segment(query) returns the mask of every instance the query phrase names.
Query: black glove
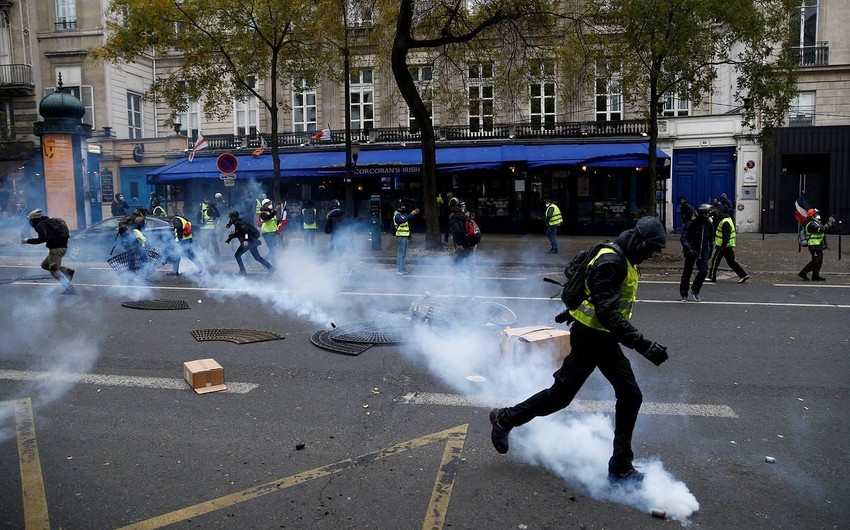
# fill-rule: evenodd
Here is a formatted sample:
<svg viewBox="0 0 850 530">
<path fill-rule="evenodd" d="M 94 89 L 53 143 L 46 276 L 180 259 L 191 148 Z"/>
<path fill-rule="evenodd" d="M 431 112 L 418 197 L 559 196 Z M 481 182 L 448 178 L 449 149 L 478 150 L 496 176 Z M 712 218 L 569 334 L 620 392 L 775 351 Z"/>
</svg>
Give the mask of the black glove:
<svg viewBox="0 0 850 530">
<path fill-rule="evenodd" d="M 667 348 L 655 342 L 651 342 L 648 348 L 643 351 L 639 351 L 642 355 L 655 365 L 659 366 L 668 359 Z"/>
<path fill-rule="evenodd" d="M 564 323 L 572 319 L 572 317 L 570 314 L 568 309 L 565 309 L 565 310 L 554 317 L 555 322 L 559 324 Z"/>
</svg>

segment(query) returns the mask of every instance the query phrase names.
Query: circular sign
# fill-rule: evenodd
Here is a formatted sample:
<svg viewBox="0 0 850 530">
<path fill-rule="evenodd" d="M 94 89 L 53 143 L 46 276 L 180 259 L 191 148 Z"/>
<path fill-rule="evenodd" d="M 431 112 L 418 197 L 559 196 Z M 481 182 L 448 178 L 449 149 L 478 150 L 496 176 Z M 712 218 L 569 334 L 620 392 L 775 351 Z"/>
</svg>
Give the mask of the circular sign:
<svg viewBox="0 0 850 530">
<path fill-rule="evenodd" d="M 755 166 L 755 161 L 751 160 L 748 160 L 746 163 L 745 167 L 748 169 L 753 169 Z"/>
<path fill-rule="evenodd" d="M 230 153 L 224 153 L 219 155 L 216 163 L 218 168 L 221 173 L 230 174 L 234 173 L 237 169 L 238 163 L 237 157 Z"/>
<path fill-rule="evenodd" d="M 743 211 L 745 208 L 743 204 L 738 204 L 737 206 L 737 210 L 739 211 Z"/>
</svg>

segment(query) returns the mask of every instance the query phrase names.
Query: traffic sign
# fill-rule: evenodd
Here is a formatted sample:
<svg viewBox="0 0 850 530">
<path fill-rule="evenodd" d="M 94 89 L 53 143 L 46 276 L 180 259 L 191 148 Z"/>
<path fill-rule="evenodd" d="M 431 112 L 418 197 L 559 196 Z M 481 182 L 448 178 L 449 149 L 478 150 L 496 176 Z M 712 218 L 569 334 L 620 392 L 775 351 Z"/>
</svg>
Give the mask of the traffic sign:
<svg viewBox="0 0 850 530">
<path fill-rule="evenodd" d="M 234 173 L 238 166 L 238 162 L 237 157 L 230 153 L 224 153 L 219 155 L 217 159 L 217 167 L 221 173 L 230 174 Z"/>
</svg>

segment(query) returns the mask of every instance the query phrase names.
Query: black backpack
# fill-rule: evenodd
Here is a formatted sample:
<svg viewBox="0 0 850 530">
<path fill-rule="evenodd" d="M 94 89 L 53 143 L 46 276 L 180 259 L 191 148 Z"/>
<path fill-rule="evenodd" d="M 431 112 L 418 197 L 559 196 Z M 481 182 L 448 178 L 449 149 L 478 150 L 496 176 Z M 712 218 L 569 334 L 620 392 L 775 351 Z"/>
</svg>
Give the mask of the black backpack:
<svg viewBox="0 0 850 530">
<path fill-rule="evenodd" d="M 309 225 L 313 225 L 316 221 L 316 208 L 305 208 L 303 211 L 303 223 Z"/>
<path fill-rule="evenodd" d="M 57 239 L 68 238 L 69 236 L 69 230 L 65 221 L 59 218 L 48 218 L 43 221 L 48 228 L 47 232 L 49 237 Z"/>
<path fill-rule="evenodd" d="M 583 250 L 576 254 L 567 265 L 564 271 L 565 281 L 561 283 L 549 278 L 544 278 L 544 281 L 561 286 L 560 298 L 569 310 L 576 310 L 588 297 L 585 287 L 585 283 L 588 277 L 589 264 L 602 248 L 610 248 L 623 258 L 623 253 L 619 246 L 614 243 L 599 243 L 589 249 Z"/>
</svg>

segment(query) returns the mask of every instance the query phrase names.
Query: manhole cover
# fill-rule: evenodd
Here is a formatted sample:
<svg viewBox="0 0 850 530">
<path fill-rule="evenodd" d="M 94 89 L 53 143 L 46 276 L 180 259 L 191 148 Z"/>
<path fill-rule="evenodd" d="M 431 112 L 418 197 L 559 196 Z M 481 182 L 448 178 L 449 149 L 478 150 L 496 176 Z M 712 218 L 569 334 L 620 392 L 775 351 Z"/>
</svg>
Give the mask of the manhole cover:
<svg viewBox="0 0 850 530">
<path fill-rule="evenodd" d="M 242 329 L 202 329 L 200 330 L 192 330 L 191 333 L 197 341 L 226 341 L 238 344 L 242 344 L 275 340 L 284 339 L 283 336 L 270 332 L 265 331 Z"/>
<path fill-rule="evenodd" d="M 141 300 L 137 301 L 131 301 L 123 302 L 122 306 L 133 309 L 156 310 L 175 310 L 190 309 L 189 304 L 183 300 Z"/>
<path fill-rule="evenodd" d="M 318 347 L 332 352 L 337 353 L 354 356 L 358 355 L 372 346 L 374 344 L 346 342 L 339 342 L 330 338 L 331 331 L 327 330 L 321 330 L 314 333 L 311 337 L 311 342 Z"/>
<path fill-rule="evenodd" d="M 412 303 L 410 307 L 410 314 L 415 320 L 430 324 L 455 325 L 467 326 L 472 325 L 509 325 L 516 322 L 516 315 L 507 306 L 494 302 L 473 300 L 455 297 L 439 298 L 429 295 L 425 295 Z"/>
<path fill-rule="evenodd" d="M 389 320 L 355 323 L 338 327 L 330 332 L 329 338 L 336 341 L 377 344 L 390 344 L 407 342 L 410 338 L 412 324 L 408 319 Z"/>
</svg>

